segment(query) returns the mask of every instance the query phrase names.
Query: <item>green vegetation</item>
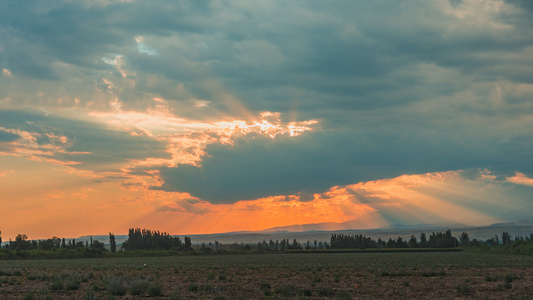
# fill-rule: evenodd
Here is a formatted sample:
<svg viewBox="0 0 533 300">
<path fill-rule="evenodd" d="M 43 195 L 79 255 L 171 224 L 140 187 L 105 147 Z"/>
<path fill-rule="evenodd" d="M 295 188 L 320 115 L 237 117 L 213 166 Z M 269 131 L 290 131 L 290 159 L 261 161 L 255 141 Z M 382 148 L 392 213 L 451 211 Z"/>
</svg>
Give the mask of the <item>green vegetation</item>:
<svg viewBox="0 0 533 300">
<path fill-rule="evenodd" d="M 135 228 L 129 229 L 128 239 L 122 244 L 122 248 L 126 250 L 142 250 L 173 249 L 188 250 L 191 246 L 191 242 L 189 237 L 185 237 L 185 243 L 182 243 L 179 237 L 173 237 L 169 234 L 165 232 L 154 231 L 145 229 Z"/>
<path fill-rule="evenodd" d="M 418 242 L 416 237 L 413 234 L 408 241 L 400 237 L 396 239 L 389 238 L 389 240 L 385 241 L 380 238 L 377 241 L 362 235 L 353 235 L 333 234 L 331 238 L 331 249 L 358 249 L 381 248 L 409 248 L 413 249 L 420 248 L 451 248 L 458 247 L 460 244 L 458 239 L 452 236 L 451 230 L 447 230 L 445 233 L 437 232 L 433 232 L 429 237 L 429 241 L 426 237 L 425 233 L 421 233 L 420 242 Z M 462 235 L 469 236 L 464 232 Z"/>
<path fill-rule="evenodd" d="M 422 232 L 418 240 L 413 234 L 407 241 L 400 237 L 386 241 L 381 239 L 375 240 L 362 235 L 354 235 L 332 234 L 330 242 L 312 242 L 300 243 L 295 239 L 291 242 L 287 239 L 251 244 L 235 244 L 224 245 L 218 242 L 200 245 L 196 245 L 194 250 L 190 237 L 185 236 L 183 241 L 178 237 L 173 237 L 167 233 L 137 228 L 130 228 L 127 240 L 122 244 L 121 251 L 117 251 L 115 236 L 109 232 L 109 245 L 107 249 L 105 244 L 91 238 L 90 242 L 77 242 L 73 239 L 68 241 L 55 237 L 45 240 L 29 240 L 25 234 L 19 234 L 14 241 L 7 243 L 4 248 L 0 248 L 0 260 L 17 259 L 93 258 L 116 257 L 140 257 L 209 254 L 258 253 L 340 253 L 353 252 L 357 253 L 372 252 L 438 252 L 461 251 L 465 250 L 477 253 L 512 254 L 533 256 L 533 233 L 528 237 L 517 237 L 513 240 L 509 233 L 503 232 L 500 240 L 497 235 L 486 241 L 471 240 L 467 233 L 463 232 L 458 238 L 453 237 L 450 230 L 443 232 L 434 232 L 428 236 Z"/>
<path fill-rule="evenodd" d="M 533 256 L 533 238 L 524 238 L 518 237 L 510 245 L 509 243 L 501 245 L 496 245 L 484 244 L 480 246 L 474 246 L 466 247 L 465 250 L 469 252 L 478 253 L 504 254 L 511 255 L 520 255 Z"/>
</svg>

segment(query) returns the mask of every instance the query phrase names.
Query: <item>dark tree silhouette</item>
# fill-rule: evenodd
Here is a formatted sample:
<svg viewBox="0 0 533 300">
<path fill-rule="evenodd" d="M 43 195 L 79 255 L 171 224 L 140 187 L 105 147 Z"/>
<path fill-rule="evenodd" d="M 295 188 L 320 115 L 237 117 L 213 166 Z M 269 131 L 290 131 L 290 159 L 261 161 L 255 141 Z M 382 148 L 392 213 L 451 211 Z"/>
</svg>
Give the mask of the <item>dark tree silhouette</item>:
<svg viewBox="0 0 533 300">
<path fill-rule="evenodd" d="M 505 245 L 510 245 L 512 244 L 511 239 L 511 235 L 507 232 L 503 232 L 502 235 L 502 244 Z"/>
<path fill-rule="evenodd" d="M 111 233 L 109 233 L 110 245 L 110 249 L 112 253 L 115 253 L 116 251 L 116 243 L 115 236 Z"/>
<path fill-rule="evenodd" d="M 425 233 L 421 233 L 420 236 L 420 247 L 422 248 L 426 248 L 428 246 L 427 243 L 427 239 Z"/>
<path fill-rule="evenodd" d="M 460 235 L 459 240 L 461 244 L 461 246 L 468 246 L 470 244 L 470 240 L 469 235 L 465 232 L 464 232 Z"/>
<path fill-rule="evenodd" d="M 418 243 L 417 239 L 413 234 L 408 241 L 400 237 L 396 239 L 389 238 L 386 242 L 380 238 L 377 242 L 369 237 L 361 235 L 354 235 L 332 234 L 331 239 L 331 249 L 355 249 L 378 248 L 416 248 L 420 247 L 425 248 L 452 248 L 458 246 L 458 240 L 451 235 L 451 229 L 443 233 L 432 233 L 428 241 L 425 234 L 421 232 L 420 243 Z"/>
<path fill-rule="evenodd" d="M 413 235 L 411 235 L 411 237 L 408 243 L 410 248 L 417 248 L 418 246 L 417 240 L 415 236 Z"/>
<path fill-rule="evenodd" d="M 165 232 L 154 231 L 145 229 L 135 228 L 130 228 L 129 230 L 128 239 L 122 244 L 122 248 L 126 250 L 152 250 L 161 249 L 182 248 L 182 243 L 179 237 L 173 237 Z M 186 238 L 184 247 L 188 249 L 187 244 L 187 236 Z M 189 242 L 190 244 L 190 237 Z"/>
</svg>

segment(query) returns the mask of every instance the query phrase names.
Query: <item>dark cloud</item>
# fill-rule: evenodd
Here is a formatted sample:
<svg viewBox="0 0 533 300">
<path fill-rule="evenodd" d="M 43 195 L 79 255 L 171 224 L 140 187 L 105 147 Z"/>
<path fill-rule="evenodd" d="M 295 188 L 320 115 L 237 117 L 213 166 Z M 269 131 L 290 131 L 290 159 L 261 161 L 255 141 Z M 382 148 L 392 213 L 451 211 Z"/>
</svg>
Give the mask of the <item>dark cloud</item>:
<svg viewBox="0 0 533 300">
<path fill-rule="evenodd" d="M 53 157 L 62 161 L 75 161 L 79 163 L 76 167 L 81 169 L 99 171 L 117 171 L 133 159 L 144 159 L 148 157 L 170 157 L 165 151 L 164 145 L 154 139 L 142 136 L 132 136 L 125 132 L 110 129 L 101 124 L 82 121 L 56 116 L 52 114 L 45 114 L 41 111 L 31 110 L 10 110 L 8 111 L 0 111 L 0 126 L 7 128 L 25 131 L 35 134 L 37 143 L 41 146 L 53 143 L 57 146 L 65 147 L 66 152 L 54 153 Z M 67 137 L 68 141 L 67 145 L 63 145 L 59 142 L 50 140 L 49 134 Z M 75 152 L 85 152 L 80 154 Z"/>
<path fill-rule="evenodd" d="M 509 3 L 525 10 L 529 13 L 532 13 L 533 11 L 533 4 L 531 1 L 525 0 L 506 0 L 505 2 Z"/>
<path fill-rule="evenodd" d="M 200 99 L 210 101 L 205 113 L 189 113 L 207 122 L 229 116 L 244 118 L 226 99 L 231 96 L 254 114 L 264 111 L 280 112 L 284 121 L 318 119 L 319 129 L 297 137 L 278 137 L 274 140 L 251 135 L 236 141 L 234 146 L 214 144 L 208 146 L 200 168 L 188 165 L 160 169 L 164 180 L 163 190 L 188 192 L 202 199 L 217 203 L 226 203 L 274 195 L 300 195 L 302 200 L 309 200 L 312 193 L 325 191 L 332 186 L 415 173 L 484 168 L 506 175 L 518 171 L 533 176 L 533 135 L 531 130 L 533 70 L 530 66 L 533 41 L 531 2 L 516 0 L 486 2 L 454 1 L 309 1 L 305 2 L 265 1 L 252 4 L 236 1 L 190 1 L 131 2 L 53 1 L 3 1 L 0 5 L 0 69 L 9 69 L 9 80 L 0 81 L 0 99 L 10 99 L 7 106 L 54 107 L 79 99 L 80 105 L 89 104 L 103 110 L 117 97 L 128 110 L 146 112 L 155 96 L 169 100 L 170 111 L 181 117 L 189 112 L 171 106 Z M 68 151 L 91 152 L 83 155 L 56 154 L 56 158 L 82 162 L 78 167 L 104 171 L 133 159 L 168 158 L 164 143 L 145 136 L 137 137 L 93 123 L 38 113 L 0 111 L 0 126 L 39 133 L 37 142 L 43 146 L 52 142 L 46 133 L 62 134 L 69 138 Z M 0 140 L 16 138 L 0 132 Z"/>
<path fill-rule="evenodd" d="M 204 158 L 201 168 L 184 165 L 177 168 L 167 168 L 160 171 L 165 183 L 160 189 L 171 191 L 183 191 L 207 201 L 218 203 L 226 203 L 241 200 L 250 200 L 273 195 L 307 195 L 324 192 L 334 185 L 347 185 L 362 181 L 396 177 L 400 175 L 474 168 L 510 173 L 517 171 L 527 174 L 533 174 L 533 150 L 529 141 L 523 137 L 503 142 L 496 137 L 461 136 L 453 133 L 454 128 L 446 128 L 442 133 L 430 128 L 417 128 L 415 124 L 397 124 L 397 128 L 384 130 L 374 123 L 370 123 L 359 132 L 330 132 L 310 133 L 294 138 L 285 137 L 273 139 L 257 137 L 253 139 L 240 140 L 232 147 L 217 145 L 210 146 L 207 150 L 210 156 Z"/>
<path fill-rule="evenodd" d="M 0 142 L 12 142 L 22 137 L 20 135 L 5 131 L 4 130 L 0 130 Z"/>
</svg>

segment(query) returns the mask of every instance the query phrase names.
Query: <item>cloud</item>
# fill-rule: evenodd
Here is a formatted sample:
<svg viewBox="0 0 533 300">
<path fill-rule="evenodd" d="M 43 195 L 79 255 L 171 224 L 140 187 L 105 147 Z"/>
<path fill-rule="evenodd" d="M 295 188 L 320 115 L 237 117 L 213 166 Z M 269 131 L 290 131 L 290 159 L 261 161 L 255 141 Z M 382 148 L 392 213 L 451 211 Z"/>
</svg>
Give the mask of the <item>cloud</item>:
<svg viewBox="0 0 533 300">
<path fill-rule="evenodd" d="M 15 171 L 13 170 L 9 170 L 5 171 L 0 171 L 0 177 L 3 177 L 10 173 L 12 173 Z"/>
<path fill-rule="evenodd" d="M 397 124 L 395 129 L 382 130 L 387 120 L 378 119 L 366 125 L 362 123 L 353 128 L 362 128 L 358 131 L 341 132 L 323 131 L 306 133 L 295 138 L 283 137 L 271 139 L 257 137 L 253 139 L 239 139 L 231 146 L 216 144 L 211 145 L 206 148 L 208 155 L 204 157 L 200 166 L 181 166 L 177 168 L 162 168 L 161 173 L 164 183 L 159 189 L 170 191 L 184 191 L 202 199 L 215 203 L 230 203 L 241 200 L 249 200 L 274 195 L 286 195 L 322 193 L 334 185 L 348 185 L 356 182 L 396 177 L 405 174 L 417 174 L 429 172 L 476 168 L 505 172 L 509 170 L 520 170 L 528 174 L 532 172 L 530 165 L 522 162 L 531 160 L 526 151 L 522 154 L 516 149 L 526 149 L 527 143 L 521 142 L 519 136 L 502 141 L 497 129 L 486 136 L 472 135 L 477 126 L 485 126 L 484 123 L 471 128 L 461 124 L 450 125 L 449 132 L 437 133 L 438 128 L 427 124 L 425 128 L 418 127 L 414 124 Z M 519 157 L 506 155 L 505 153 L 516 153 Z M 451 134 L 456 125 L 458 134 Z M 364 120 L 369 120 L 372 116 L 367 116 Z M 490 149 L 485 148 L 490 143 Z"/>
<path fill-rule="evenodd" d="M 514 177 L 508 177 L 507 179 L 508 181 L 516 184 L 529 186 L 533 186 L 533 179 L 528 177 L 521 173 L 517 172 Z"/>
<path fill-rule="evenodd" d="M 158 178 L 158 173 L 140 168 L 134 168 L 131 161 L 153 155 L 163 157 L 167 155 L 164 148 L 158 141 L 142 136 L 132 136 L 126 132 L 117 131 L 93 120 L 89 121 L 85 120 L 84 114 L 66 117 L 54 113 L 38 111 L 31 110 L 16 110 L 0 111 L 0 126 L 5 125 L 11 127 L 10 131 L 17 133 L 21 137 L 10 143 L 5 144 L 0 143 L 0 153 L 14 157 L 20 157 L 35 162 L 45 162 L 59 168 L 66 176 L 81 178 L 89 179 L 92 184 L 103 185 L 107 183 L 114 183 L 117 191 L 144 191 L 150 186 L 161 185 Z M 85 193 L 73 192 L 73 197 L 80 199 L 86 199 Z M 43 173 L 42 169 L 37 174 Z"/>
<path fill-rule="evenodd" d="M 21 136 L 15 133 L 9 132 L 10 131 L 1 130 L 1 127 L 0 129 L 0 142 L 11 142 L 15 141 L 20 138 L 21 138 Z"/>
<path fill-rule="evenodd" d="M 199 201 L 195 199 L 183 199 L 185 200 L 180 200 L 170 204 L 165 204 L 157 208 L 155 212 L 186 212 L 199 215 L 203 215 L 209 213 L 213 211 L 209 204 Z"/>
</svg>

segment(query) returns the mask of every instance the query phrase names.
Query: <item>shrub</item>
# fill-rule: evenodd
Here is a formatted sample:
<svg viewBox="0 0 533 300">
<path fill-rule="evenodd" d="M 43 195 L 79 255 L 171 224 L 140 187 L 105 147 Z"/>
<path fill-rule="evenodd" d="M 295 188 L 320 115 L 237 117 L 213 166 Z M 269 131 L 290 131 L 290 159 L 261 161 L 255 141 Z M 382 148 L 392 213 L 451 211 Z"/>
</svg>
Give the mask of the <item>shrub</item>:
<svg viewBox="0 0 533 300">
<path fill-rule="evenodd" d="M 110 294 L 114 296 L 123 296 L 126 294 L 127 290 L 126 285 L 125 287 L 123 278 L 119 277 L 112 277 L 108 279 L 108 284 L 107 288 Z"/>
<path fill-rule="evenodd" d="M 350 291 L 344 290 L 342 291 L 337 292 L 335 299 L 342 300 L 346 299 L 347 300 L 352 299 L 352 297 Z"/>
<path fill-rule="evenodd" d="M 297 291 L 295 287 L 291 284 L 284 284 L 275 288 L 275 292 L 276 294 L 280 294 L 285 297 L 296 296 L 297 293 L 295 292 Z"/>
<path fill-rule="evenodd" d="M 505 282 L 504 284 L 504 288 L 507 289 L 511 289 L 512 288 L 512 284 L 509 282 Z"/>
<path fill-rule="evenodd" d="M 92 293 L 94 292 L 88 291 L 87 292 L 84 299 L 87 300 L 96 300 L 97 298 L 96 294 Z"/>
<path fill-rule="evenodd" d="M 332 292 L 331 288 L 327 287 L 320 287 L 318 290 L 318 295 L 321 296 L 325 297 L 330 295 Z"/>
<path fill-rule="evenodd" d="M 36 300 L 35 295 L 34 297 L 33 293 L 28 293 L 30 294 L 26 294 L 22 299 L 23 300 Z"/>
<path fill-rule="evenodd" d="M 270 290 L 271 288 L 271 287 L 270 283 L 269 283 L 265 281 L 263 281 L 262 283 L 261 281 L 260 288 L 262 290 Z"/>
<path fill-rule="evenodd" d="M 305 288 L 301 290 L 300 294 L 303 296 L 312 296 L 313 292 L 311 289 L 305 289 Z"/>
<path fill-rule="evenodd" d="M 466 295 L 470 293 L 470 289 L 468 285 L 466 284 L 462 284 L 464 285 L 459 285 L 456 287 L 457 291 L 461 294 Z"/>
<path fill-rule="evenodd" d="M 63 281 L 59 279 L 55 281 L 50 285 L 50 290 L 55 291 L 62 290 L 64 286 Z"/>
<path fill-rule="evenodd" d="M 77 279 L 72 279 L 74 280 L 71 280 L 66 284 L 65 289 L 71 291 L 78 290 L 80 287 L 81 282 Z"/>
<path fill-rule="evenodd" d="M 212 293 L 215 289 L 216 288 L 212 285 L 208 283 L 206 283 L 203 287 L 203 289 L 204 291 Z"/>
<path fill-rule="evenodd" d="M 519 279 L 519 277 L 514 273 L 509 273 L 505 275 L 504 280 L 506 283 L 510 283 L 515 279 Z"/>
<path fill-rule="evenodd" d="M 182 300 L 182 299 L 179 295 L 173 294 L 170 296 L 170 300 Z"/>
<path fill-rule="evenodd" d="M 148 282 L 139 278 L 131 283 L 129 292 L 131 295 L 135 295 L 137 296 L 142 295 L 148 290 L 149 286 Z"/>
<path fill-rule="evenodd" d="M 188 290 L 192 292 L 197 292 L 199 288 L 198 284 L 195 284 L 193 283 L 189 285 Z"/>
<path fill-rule="evenodd" d="M 163 296 L 162 289 L 160 285 L 161 284 L 156 283 L 149 288 L 148 293 L 149 296 Z"/>
</svg>

